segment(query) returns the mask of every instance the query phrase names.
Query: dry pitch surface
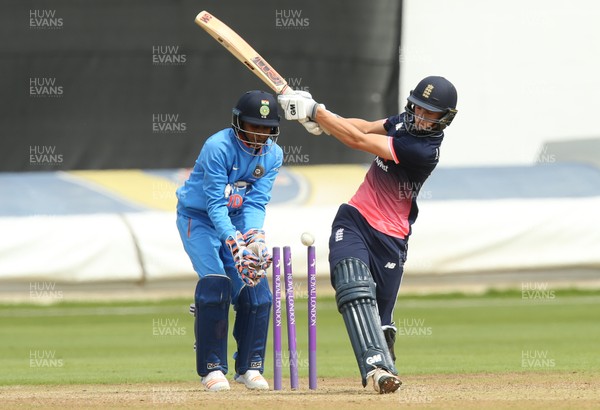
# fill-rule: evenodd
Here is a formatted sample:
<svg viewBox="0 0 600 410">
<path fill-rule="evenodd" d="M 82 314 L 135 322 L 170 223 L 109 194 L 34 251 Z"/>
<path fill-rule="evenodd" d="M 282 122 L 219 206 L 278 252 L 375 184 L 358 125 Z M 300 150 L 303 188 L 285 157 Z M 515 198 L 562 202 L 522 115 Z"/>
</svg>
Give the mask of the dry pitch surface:
<svg viewBox="0 0 600 410">
<path fill-rule="evenodd" d="M 600 408 L 600 374 L 575 373 L 525 372 L 527 373 L 446 375 L 404 377 L 404 385 L 396 394 L 382 395 L 375 393 L 370 385 L 363 389 L 357 379 L 319 379 L 318 391 L 311 391 L 302 385 L 300 390 L 290 391 L 284 383 L 284 391 L 253 392 L 238 384 L 232 384 L 232 391 L 212 393 L 204 391 L 198 382 L 152 384 L 91 385 L 31 386 L 0 386 L 0 407 L 17 408 L 119 408 L 142 407 L 167 408 L 240 409 L 251 408 L 287 410 L 296 409 L 368 409 L 411 408 L 444 409 L 587 409 Z"/>
</svg>

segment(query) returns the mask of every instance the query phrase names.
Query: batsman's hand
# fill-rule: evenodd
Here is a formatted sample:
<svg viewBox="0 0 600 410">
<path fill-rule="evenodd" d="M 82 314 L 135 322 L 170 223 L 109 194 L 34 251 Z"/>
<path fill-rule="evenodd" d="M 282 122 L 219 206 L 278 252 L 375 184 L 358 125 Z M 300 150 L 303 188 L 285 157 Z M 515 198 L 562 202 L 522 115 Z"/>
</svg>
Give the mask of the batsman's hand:
<svg viewBox="0 0 600 410">
<path fill-rule="evenodd" d="M 310 133 L 314 135 L 320 135 L 324 132 L 323 131 L 319 125 L 319 124 L 313 121 L 307 120 L 303 120 L 305 121 L 299 121 L 306 130 Z"/>
<path fill-rule="evenodd" d="M 238 273 L 245 283 L 250 286 L 254 286 L 259 279 L 260 274 L 256 271 L 260 263 L 259 257 L 255 255 L 253 251 L 247 248 L 247 245 L 243 235 L 238 231 L 236 231 L 235 236 L 230 236 L 226 239 L 226 243 L 232 255 Z"/>
<path fill-rule="evenodd" d="M 319 124 L 315 122 L 308 119 L 299 120 L 300 124 L 310 133 L 314 135 L 322 135 L 323 131 Z M 300 90 L 294 90 L 294 93 L 299 96 L 308 99 L 312 99 L 312 95 L 309 92 Z M 325 109 L 325 107 L 323 104 L 319 104 L 319 106 Z"/>
<path fill-rule="evenodd" d="M 314 119 L 318 107 L 318 103 L 310 97 L 304 96 L 298 92 L 291 94 L 278 95 L 278 101 L 284 111 L 285 117 L 288 120 L 308 121 Z"/>
<path fill-rule="evenodd" d="M 259 269 L 265 271 L 271 266 L 272 262 L 272 255 L 267 246 L 265 242 L 265 234 L 264 230 L 256 229 L 249 229 L 244 235 L 247 245 L 248 249 L 252 250 L 255 255 L 259 257 Z"/>
</svg>

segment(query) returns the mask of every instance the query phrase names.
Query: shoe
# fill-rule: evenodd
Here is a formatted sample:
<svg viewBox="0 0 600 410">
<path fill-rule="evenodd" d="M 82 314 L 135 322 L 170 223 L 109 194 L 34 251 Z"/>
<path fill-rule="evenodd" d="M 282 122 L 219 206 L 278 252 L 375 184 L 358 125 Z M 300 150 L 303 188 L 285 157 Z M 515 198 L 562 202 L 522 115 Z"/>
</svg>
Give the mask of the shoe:
<svg viewBox="0 0 600 410">
<path fill-rule="evenodd" d="M 208 391 L 217 391 L 230 390 L 230 386 L 228 381 L 222 371 L 216 370 L 211 372 L 206 376 L 201 379 L 202 383 Z"/>
<path fill-rule="evenodd" d="M 393 393 L 399 389 L 402 383 L 398 377 L 387 371 L 380 368 L 378 368 L 368 373 L 368 376 L 372 376 L 373 380 L 373 384 L 375 391 L 381 394 Z"/>
<path fill-rule="evenodd" d="M 244 375 L 235 374 L 234 380 L 239 383 L 245 384 L 248 389 L 257 390 L 268 390 L 269 388 L 268 382 L 266 380 L 259 371 L 255 370 L 248 370 Z"/>
<path fill-rule="evenodd" d="M 389 326 L 384 326 L 383 329 L 384 334 L 385 338 L 390 354 L 391 357 L 394 363 L 396 362 L 396 356 L 394 350 L 394 345 L 396 338 L 396 328 L 394 327 L 395 323 L 393 323 Z"/>
</svg>

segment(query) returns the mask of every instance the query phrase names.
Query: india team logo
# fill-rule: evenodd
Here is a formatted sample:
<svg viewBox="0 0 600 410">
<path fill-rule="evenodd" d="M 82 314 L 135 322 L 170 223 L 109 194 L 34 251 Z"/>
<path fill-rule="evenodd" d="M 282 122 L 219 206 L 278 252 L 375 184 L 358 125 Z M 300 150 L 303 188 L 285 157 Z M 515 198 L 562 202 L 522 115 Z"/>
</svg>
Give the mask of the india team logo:
<svg viewBox="0 0 600 410">
<path fill-rule="evenodd" d="M 262 117 L 266 117 L 268 116 L 270 112 L 269 101 L 267 100 L 261 100 L 261 106 L 259 110 L 260 114 Z"/>
</svg>

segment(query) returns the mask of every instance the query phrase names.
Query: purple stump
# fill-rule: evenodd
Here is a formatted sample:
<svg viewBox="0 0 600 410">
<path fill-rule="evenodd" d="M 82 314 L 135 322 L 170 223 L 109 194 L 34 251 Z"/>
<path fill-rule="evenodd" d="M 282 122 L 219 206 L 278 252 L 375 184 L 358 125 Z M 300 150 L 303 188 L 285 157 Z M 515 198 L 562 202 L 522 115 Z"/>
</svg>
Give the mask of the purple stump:
<svg viewBox="0 0 600 410">
<path fill-rule="evenodd" d="M 284 265 L 284 277 L 286 297 L 287 325 L 290 374 L 290 381 L 291 389 L 298 389 L 298 371 L 297 356 L 296 333 L 295 314 L 294 297 L 293 278 L 292 269 L 291 250 L 289 246 L 285 246 L 283 249 Z"/>
<path fill-rule="evenodd" d="M 316 260 L 315 247 L 310 245 L 307 249 L 308 283 L 308 338 L 309 372 L 309 389 L 315 390 L 317 387 L 317 369 L 316 356 L 317 342 L 317 298 L 316 285 L 317 281 L 316 272 Z"/>
<path fill-rule="evenodd" d="M 273 247 L 273 259 L 272 263 L 273 271 L 273 341 L 274 379 L 274 390 L 282 390 L 282 340 L 281 336 L 282 326 L 281 303 L 281 251 L 279 247 Z"/>
</svg>

